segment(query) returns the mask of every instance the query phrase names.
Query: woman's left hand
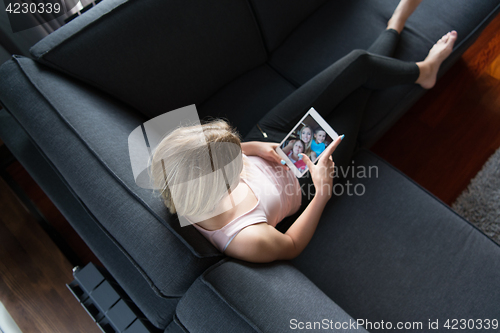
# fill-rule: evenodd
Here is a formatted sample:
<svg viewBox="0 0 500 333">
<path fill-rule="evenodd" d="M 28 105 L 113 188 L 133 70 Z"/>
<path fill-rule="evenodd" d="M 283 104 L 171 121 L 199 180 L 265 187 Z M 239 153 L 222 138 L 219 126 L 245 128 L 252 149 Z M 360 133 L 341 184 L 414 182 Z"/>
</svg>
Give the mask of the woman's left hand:
<svg viewBox="0 0 500 333">
<path fill-rule="evenodd" d="M 281 166 L 281 162 L 282 158 L 277 154 L 276 149 L 279 145 L 278 143 L 269 143 L 261 142 L 259 146 L 258 155 L 260 157 L 270 162 L 274 162 L 280 164 Z"/>
<path fill-rule="evenodd" d="M 258 156 L 272 163 L 276 163 L 281 165 L 281 158 L 276 151 L 276 148 L 280 145 L 277 143 L 271 143 L 265 142 L 253 141 L 251 142 L 247 142 L 242 144 L 243 153 L 249 156 L 253 155 Z"/>
</svg>

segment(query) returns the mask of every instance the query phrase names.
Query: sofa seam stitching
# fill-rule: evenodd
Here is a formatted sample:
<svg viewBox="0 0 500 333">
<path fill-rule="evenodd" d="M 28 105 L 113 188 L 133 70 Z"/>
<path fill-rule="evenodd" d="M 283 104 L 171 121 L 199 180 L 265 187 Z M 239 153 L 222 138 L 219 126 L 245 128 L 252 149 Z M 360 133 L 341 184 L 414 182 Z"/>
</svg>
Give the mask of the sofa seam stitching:
<svg viewBox="0 0 500 333">
<path fill-rule="evenodd" d="M 253 19 L 254 24 L 257 29 L 261 46 L 265 54 L 265 59 L 266 57 L 265 63 L 269 59 L 271 52 L 267 47 L 266 45 L 265 38 L 263 31 L 259 22 L 260 21 L 258 17 L 257 13 L 252 5 L 250 0 L 246 0 L 247 7 L 249 8 L 250 12 L 250 14 Z"/>
</svg>

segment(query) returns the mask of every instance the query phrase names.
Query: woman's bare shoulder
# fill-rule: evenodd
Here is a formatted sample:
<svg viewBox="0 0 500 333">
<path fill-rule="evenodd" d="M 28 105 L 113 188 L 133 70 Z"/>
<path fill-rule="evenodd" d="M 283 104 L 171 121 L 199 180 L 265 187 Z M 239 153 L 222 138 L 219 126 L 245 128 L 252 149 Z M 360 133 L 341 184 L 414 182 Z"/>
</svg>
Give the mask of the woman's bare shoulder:
<svg viewBox="0 0 500 333">
<path fill-rule="evenodd" d="M 225 254 L 232 257 L 252 262 L 270 262 L 281 259 L 288 259 L 287 255 L 294 246 L 291 238 L 277 230 L 272 226 L 265 222 L 261 222 L 249 226 L 241 230 L 230 243 L 226 249 Z"/>
</svg>

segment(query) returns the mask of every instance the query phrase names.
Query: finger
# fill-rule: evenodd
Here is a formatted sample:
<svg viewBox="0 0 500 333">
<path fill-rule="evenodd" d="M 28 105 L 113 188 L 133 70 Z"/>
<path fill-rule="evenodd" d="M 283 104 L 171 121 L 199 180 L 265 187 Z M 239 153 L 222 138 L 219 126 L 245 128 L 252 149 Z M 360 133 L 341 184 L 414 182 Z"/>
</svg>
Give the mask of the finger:
<svg viewBox="0 0 500 333">
<path fill-rule="evenodd" d="M 276 151 L 276 150 L 279 146 L 279 143 L 270 143 L 270 147 L 273 149 L 270 152 L 270 157 L 271 161 L 275 162 L 282 165 L 286 165 L 283 163 L 284 161 L 279 155 Z"/>
<path fill-rule="evenodd" d="M 302 158 L 302 159 L 306 164 L 309 169 L 311 169 L 313 167 L 313 163 L 312 162 L 306 154 L 301 153 L 300 155 Z"/>
<path fill-rule="evenodd" d="M 280 161 L 282 161 L 282 159 L 275 150 L 271 150 L 270 153 L 270 159 L 275 162 L 279 164 L 284 164 Z"/>
<path fill-rule="evenodd" d="M 335 176 L 335 163 L 333 162 L 330 168 L 330 171 L 329 171 L 332 178 Z"/>
<path fill-rule="evenodd" d="M 332 144 L 328 145 L 325 151 L 325 152 L 321 158 L 327 159 L 328 157 L 329 155 L 330 157 L 342 140 L 343 136 L 339 136 Z"/>
<path fill-rule="evenodd" d="M 330 158 L 326 160 L 325 166 L 328 168 L 329 168 L 333 167 L 334 163 L 332 157 L 331 159 L 331 155 Z"/>
</svg>

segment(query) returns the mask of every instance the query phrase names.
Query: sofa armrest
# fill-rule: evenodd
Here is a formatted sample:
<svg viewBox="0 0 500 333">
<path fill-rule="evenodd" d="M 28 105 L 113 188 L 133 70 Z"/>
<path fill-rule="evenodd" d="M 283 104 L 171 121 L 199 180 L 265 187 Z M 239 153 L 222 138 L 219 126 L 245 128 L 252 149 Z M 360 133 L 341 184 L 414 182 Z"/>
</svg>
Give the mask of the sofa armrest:
<svg viewBox="0 0 500 333">
<path fill-rule="evenodd" d="M 0 114 L 0 136 L 25 165 L 29 163 L 28 169 L 72 225 L 152 323 L 159 327 L 165 327 L 172 317 L 178 300 L 196 279 L 208 268 L 223 257 L 193 226 L 181 228 L 175 217 L 169 215 L 162 202 L 150 191 L 139 188 L 135 183 L 130 165 L 128 149 L 128 134 L 147 119 L 137 112 L 96 89 L 37 63 L 28 58 L 17 56 L 0 66 L 0 102 L 4 108 Z"/>
<path fill-rule="evenodd" d="M 312 329 L 330 330 L 338 332 L 366 332 L 362 326 L 357 327 L 355 320 L 329 298 L 306 277 L 288 262 L 277 262 L 269 264 L 253 264 L 232 259 L 227 259 L 215 265 L 201 275 L 179 302 L 176 312 L 176 319 L 188 332 L 219 332 L 223 328 L 225 332 L 283 332 Z"/>
</svg>

